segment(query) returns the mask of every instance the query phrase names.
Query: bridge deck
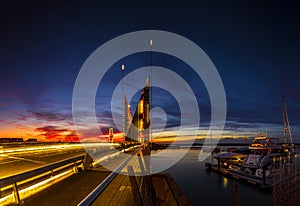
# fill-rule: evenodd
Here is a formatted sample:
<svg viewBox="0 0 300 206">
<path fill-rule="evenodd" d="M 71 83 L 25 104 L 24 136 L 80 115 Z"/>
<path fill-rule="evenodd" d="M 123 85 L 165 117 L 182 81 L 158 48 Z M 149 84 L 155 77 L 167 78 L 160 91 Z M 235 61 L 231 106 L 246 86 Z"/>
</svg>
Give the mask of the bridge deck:
<svg viewBox="0 0 300 206">
<path fill-rule="evenodd" d="M 96 200 L 92 205 L 95 206 L 107 206 L 122 205 L 126 205 L 139 206 L 139 203 L 135 201 L 133 194 L 132 187 L 129 178 L 129 176 L 125 175 L 118 175 L 113 181 L 103 192 Z M 152 175 L 152 178 L 154 186 L 156 198 L 155 201 L 155 205 L 166 206 L 190 205 L 189 201 L 176 184 L 171 176 L 167 174 L 158 174 L 156 175 Z"/>
<path fill-rule="evenodd" d="M 29 198 L 24 200 L 22 205 L 27 206 L 52 206 L 63 205 L 67 206 L 76 205 L 83 199 L 99 184 L 108 176 L 110 172 L 106 171 L 98 171 L 88 170 L 90 171 L 85 171 L 81 173 L 75 174 L 60 182 L 59 182 L 43 191 Z"/>
<path fill-rule="evenodd" d="M 145 169 L 143 165 L 141 168 L 141 163 L 138 158 L 132 158 L 121 171 L 103 191 L 93 203 L 92 205 L 100 206 L 103 205 L 107 206 L 120 205 L 131 205 L 135 206 L 144 205 L 164 205 L 168 206 L 185 205 L 190 205 L 186 197 L 179 188 L 171 176 L 166 174 L 157 174 L 149 176 L 138 176 Z M 88 195 L 98 185 L 111 173 L 101 166 L 92 170 L 88 170 L 81 173 L 72 175 L 72 176 L 62 181 L 24 201 L 24 205 L 76 205 Z M 110 162 L 118 165 L 120 160 L 117 157 L 115 160 Z M 130 177 L 128 174 L 135 175 Z"/>
<path fill-rule="evenodd" d="M 135 204 L 134 197 L 132 192 L 132 188 L 129 180 L 129 176 L 125 175 L 117 175 L 117 176 L 112 182 L 103 192 L 96 200 L 93 204 L 94 205 L 101 206 L 126 205 L 130 205 L 134 206 L 138 204 Z"/>
</svg>

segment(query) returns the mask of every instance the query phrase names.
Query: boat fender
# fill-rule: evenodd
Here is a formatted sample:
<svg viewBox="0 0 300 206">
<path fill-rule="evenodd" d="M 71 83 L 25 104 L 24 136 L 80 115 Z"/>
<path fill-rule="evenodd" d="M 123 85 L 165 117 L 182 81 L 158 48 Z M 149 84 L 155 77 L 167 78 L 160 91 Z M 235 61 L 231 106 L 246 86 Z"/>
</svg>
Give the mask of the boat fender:
<svg viewBox="0 0 300 206">
<path fill-rule="evenodd" d="M 257 168 L 255 175 L 261 177 L 263 176 L 263 171 L 260 167 L 258 170 Z"/>
</svg>

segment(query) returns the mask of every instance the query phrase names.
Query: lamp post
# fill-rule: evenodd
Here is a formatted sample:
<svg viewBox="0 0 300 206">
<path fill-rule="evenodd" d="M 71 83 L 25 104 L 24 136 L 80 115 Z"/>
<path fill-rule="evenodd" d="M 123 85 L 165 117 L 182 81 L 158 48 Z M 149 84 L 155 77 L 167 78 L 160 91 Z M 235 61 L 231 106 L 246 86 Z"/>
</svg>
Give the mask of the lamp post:
<svg viewBox="0 0 300 206">
<path fill-rule="evenodd" d="M 152 107 L 152 49 L 153 41 L 151 38 L 150 43 L 150 83 L 149 87 L 150 97 L 150 106 L 149 110 L 150 116 L 150 128 L 149 126 L 150 131 L 149 134 L 150 132 L 149 138 L 150 144 L 152 141 L 152 113 L 150 111 Z"/>
<path fill-rule="evenodd" d="M 126 127 L 125 120 L 125 112 L 124 103 L 125 105 L 124 96 L 124 72 L 125 66 L 123 63 L 121 67 L 122 71 L 122 108 L 123 112 L 122 110 L 123 118 L 122 117 L 123 121 L 122 123 L 123 125 L 124 141 L 126 139 L 125 128 Z"/>
</svg>

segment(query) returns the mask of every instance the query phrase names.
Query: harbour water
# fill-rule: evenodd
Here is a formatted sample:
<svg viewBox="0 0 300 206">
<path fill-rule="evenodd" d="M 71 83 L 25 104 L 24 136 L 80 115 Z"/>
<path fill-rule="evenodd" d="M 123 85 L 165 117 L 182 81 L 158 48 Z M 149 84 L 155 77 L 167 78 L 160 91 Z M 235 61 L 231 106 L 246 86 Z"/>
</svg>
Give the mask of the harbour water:
<svg viewBox="0 0 300 206">
<path fill-rule="evenodd" d="M 238 192 L 238 204 L 242 206 L 254 205 L 259 206 L 259 205 L 266 206 L 273 204 L 272 196 L 272 192 L 261 189 L 255 186 L 226 177 L 213 172 L 209 172 L 205 171 L 204 166 L 205 162 L 211 162 L 211 157 L 202 162 L 199 162 L 198 157 L 200 149 L 190 149 L 187 154 L 178 162 L 173 166 L 163 172 L 164 173 L 170 173 L 178 185 L 188 198 L 192 205 L 233 205 L 233 184 L 237 184 Z M 180 149 L 172 149 L 171 153 L 175 154 L 180 153 Z"/>
</svg>

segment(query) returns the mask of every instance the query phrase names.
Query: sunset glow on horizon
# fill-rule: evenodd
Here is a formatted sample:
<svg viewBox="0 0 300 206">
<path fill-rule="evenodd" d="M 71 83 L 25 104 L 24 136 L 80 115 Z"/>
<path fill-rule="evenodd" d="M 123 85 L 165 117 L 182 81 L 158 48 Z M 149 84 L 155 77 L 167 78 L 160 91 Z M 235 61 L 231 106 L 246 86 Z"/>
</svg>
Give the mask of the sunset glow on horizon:
<svg viewBox="0 0 300 206">
<path fill-rule="evenodd" d="M 217 11 L 214 16 L 204 7 L 187 5 L 187 11 L 180 6 L 170 5 L 176 12 L 166 18 L 166 9 L 157 9 L 155 15 L 151 15 L 151 22 L 144 5 L 133 5 L 126 10 L 118 8 L 113 4 L 108 6 L 116 15 L 112 15 L 109 9 L 103 9 L 104 4 L 94 2 L 89 4 L 81 2 L 60 3 L 57 7 L 49 3 L 44 5 L 25 3 L 12 3 L 8 1 L 2 3 L 0 15 L 2 20 L 0 56 L 1 75 L 0 88 L 0 138 L 10 138 L 19 137 L 25 139 L 36 138 L 40 141 L 78 141 L 78 134 L 73 122 L 72 105 L 74 86 L 82 68 L 89 57 L 102 45 L 117 37 L 131 32 L 148 30 L 153 27 L 158 31 L 167 31 L 182 36 L 201 48 L 213 63 L 224 86 L 227 112 L 223 137 L 233 138 L 254 137 L 259 130 L 273 137 L 283 137 L 283 127 L 281 97 L 285 97 L 292 132 L 294 139 L 300 141 L 300 115 L 299 53 L 297 47 L 299 43 L 297 21 L 290 13 L 294 8 L 287 9 L 278 14 L 271 9 L 274 4 L 261 3 L 262 12 L 255 12 L 254 8 L 242 4 L 233 9 L 226 3 L 209 7 Z M 203 80 L 188 63 L 172 55 L 154 50 L 161 43 L 151 36 L 153 52 L 148 50 L 127 55 L 109 64 L 110 68 L 102 68 L 103 64 L 99 63 L 95 68 L 99 69 L 108 69 L 99 83 L 94 99 L 95 107 L 96 117 L 103 134 L 90 127 L 91 120 L 85 114 L 86 105 L 82 105 L 83 139 L 103 141 L 102 135 L 107 135 L 109 128 L 113 127 L 117 134 L 121 130 L 114 121 L 118 121 L 122 125 L 122 107 L 123 97 L 117 95 L 117 101 L 112 104 L 113 94 L 118 85 L 122 85 L 122 92 L 137 91 L 136 81 L 121 81 L 135 71 L 149 66 L 165 68 L 175 73 L 187 83 L 191 90 L 186 87 L 178 87 L 178 98 L 187 104 L 191 102 L 187 95 L 193 95 L 197 101 L 200 114 L 199 131 L 201 138 L 206 135 L 211 121 L 212 104 L 208 90 Z M 182 115 L 175 96 L 163 88 L 154 87 L 151 99 L 151 106 L 161 108 L 165 114 L 152 115 L 154 132 L 156 125 L 162 125 L 162 120 L 166 120 L 165 130 L 161 135 L 165 138 L 172 138 L 172 131 L 176 131 L 181 123 L 181 118 L 188 120 L 194 114 L 193 110 Z M 128 102 L 134 114 L 140 93 L 136 92 Z M 116 120 L 113 120 L 112 107 L 119 109 Z M 167 83 L 166 78 L 158 77 L 157 82 Z M 147 75 L 135 78 L 145 82 Z M 134 16 L 138 10 L 142 20 Z M 83 87 L 84 94 L 91 92 Z M 173 88 L 177 82 L 171 82 Z M 110 61 L 109 57 L 102 61 Z M 85 6 L 90 9 L 82 10 Z M 148 39 L 145 44 L 149 44 Z"/>
</svg>

